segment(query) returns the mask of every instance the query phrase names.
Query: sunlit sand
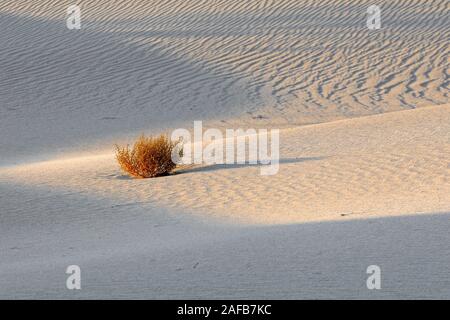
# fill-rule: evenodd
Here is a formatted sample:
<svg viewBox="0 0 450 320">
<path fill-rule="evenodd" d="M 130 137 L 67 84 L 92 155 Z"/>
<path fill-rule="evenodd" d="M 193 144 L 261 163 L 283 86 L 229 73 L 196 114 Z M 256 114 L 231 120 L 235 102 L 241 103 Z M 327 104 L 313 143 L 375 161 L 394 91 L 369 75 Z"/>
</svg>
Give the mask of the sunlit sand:
<svg viewBox="0 0 450 320">
<path fill-rule="evenodd" d="M 364 13 L 371 1 L 258 1 L 132 1 L 82 1 L 83 27 L 76 31 L 65 28 L 65 3 L 58 1 L 5 1 L 0 4 L 0 210 L 0 298 L 336 298 L 450 297 L 448 234 L 450 203 L 449 1 L 389 1 L 384 4 L 381 30 L 367 30 Z M 172 176 L 135 180 L 122 173 L 114 157 L 113 143 L 129 143 L 141 133 L 158 134 L 191 127 L 194 120 L 203 120 L 206 128 L 280 128 L 280 163 L 277 175 L 261 176 L 259 165 L 198 165 L 179 168 Z M 68 292 L 55 276 L 69 264 L 79 264 L 92 273 L 79 293 Z M 386 277 L 385 290 L 372 297 L 360 280 L 369 264 L 380 264 L 393 272 Z"/>
</svg>

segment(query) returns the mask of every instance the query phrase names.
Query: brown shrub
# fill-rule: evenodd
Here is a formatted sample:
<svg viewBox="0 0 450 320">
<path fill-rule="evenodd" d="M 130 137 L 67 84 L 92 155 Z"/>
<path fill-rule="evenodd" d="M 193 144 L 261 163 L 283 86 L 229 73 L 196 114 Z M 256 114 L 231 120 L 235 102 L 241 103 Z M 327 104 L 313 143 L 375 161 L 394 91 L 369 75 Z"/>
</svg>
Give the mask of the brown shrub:
<svg viewBox="0 0 450 320">
<path fill-rule="evenodd" d="M 141 135 L 130 150 L 128 145 L 125 147 L 120 147 L 116 144 L 116 158 L 122 170 L 134 177 L 139 178 L 147 178 L 161 176 L 169 174 L 176 166 L 171 159 L 172 150 L 176 147 L 176 143 L 172 142 L 167 136 L 161 135 L 158 137 L 147 137 Z"/>
</svg>

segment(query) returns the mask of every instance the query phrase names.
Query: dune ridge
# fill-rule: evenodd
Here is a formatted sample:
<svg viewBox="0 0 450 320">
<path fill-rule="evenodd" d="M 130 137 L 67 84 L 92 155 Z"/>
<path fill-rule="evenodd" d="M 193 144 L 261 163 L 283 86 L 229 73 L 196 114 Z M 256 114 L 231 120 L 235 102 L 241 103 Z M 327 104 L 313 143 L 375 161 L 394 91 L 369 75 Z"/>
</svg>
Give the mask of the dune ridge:
<svg viewBox="0 0 450 320">
<path fill-rule="evenodd" d="M 91 194 L 107 199 L 122 199 L 129 205 L 155 204 L 174 209 L 183 209 L 206 220 L 213 219 L 228 223 L 273 224 L 296 223 L 310 221 L 335 220 L 450 211 L 450 105 L 446 105 L 392 113 L 282 130 L 280 152 L 280 172 L 273 176 L 261 176 L 258 166 L 244 165 L 233 166 L 216 165 L 187 168 L 172 176 L 147 180 L 134 180 L 122 174 L 111 153 L 95 156 L 65 159 L 18 166 L 1 170 L 2 181 L 40 187 L 49 187 Z"/>
<path fill-rule="evenodd" d="M 252 299 L 339 298 L 343 299 L 450 298 L 450 232 L 450 127 L 449 76 L 450 2 L 446 0 L 380 0 L 382 29 L 368 31 L 366 8 L 375 3 L 368 0 L 251 0 L 1 0 L 0 11 L 0 299 L 94 299 L 103 298 Z M 174 175 L 153 179 L 137 180 L 124 176 L 114 158 L 113 143 L 129 143 L 141 133 L 157 134 L 177 128 L 192 128 L 193 120 L 202 120 L 205 128 L 280 128 L 280 171 L 274 176 L 261 176 L 259 165 L 203 165 L 180 168 Z M 66 290 L 66 266 L 75 264 L 82 268 L 82 290 Z M 79 3 L 82 13 L 82 30 L 66 29 L 66 8 Z M 368 265 L 379 265 L 382 271 L 382 290 L 366 289 Z"/>
<path fill-rule="evenodd" d="M 371 1 L 359 0 L 343 4 L 332 1 L 122 1 L 81 1 L 83 30 L 75 31 L 65 29 L 67 1 L 6 1 L 0 5 L 0 21 L 2 49 L 0 56 L 3 71 L 0 76 L 0 130 L 4 161 L 40 153 L 87 149 L 86 140 L 96 148 L 95 141 L 110 141 L 145 130 L 155 132 L 185 123 L 181 120 L 223 120 L 239 118 L 240 124 L 272 126 L 283 126 L 308 124 L 447 103 L 449 80 L 449 1 L 388 1 L 380 4 L 382 11 L 382 30 L 368 30 L 366 26 L 366 10 Z M 25 151 L 11 143 L 14 136 L 21 145 L 31 140 L 33 144 Z M 29 116 L 37 121 L 26 121 Z"/>
</svg>

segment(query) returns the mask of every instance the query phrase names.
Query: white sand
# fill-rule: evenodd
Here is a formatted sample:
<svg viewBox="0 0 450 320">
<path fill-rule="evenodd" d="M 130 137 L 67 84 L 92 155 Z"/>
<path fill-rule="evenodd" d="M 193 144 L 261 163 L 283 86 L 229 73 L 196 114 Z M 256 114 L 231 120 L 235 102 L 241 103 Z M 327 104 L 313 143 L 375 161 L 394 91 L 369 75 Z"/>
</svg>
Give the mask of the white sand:
<svg viewBox="0 0 450 320">
<path fill-rule="evenodd" d="M 344 4 L 335 0 L 321 1 L 214 1 L 90 0 L 80 1 L 82 10 L 82 30 L 76 31 L 66 29 L 66 7 L 78 1 L 48 1 L 3 0 L 0 6 L 1 42 L 0 106 L 1 163 L 17 162 L 71 150 L 91 150 L 92 145 L 105 147 L 102 141 L 108 142 L 107 148 L 118 139 L 131 138 L 143 130 L 154 132 L 185 125 L 190 120 L 228 120 L 235 116 L 238 120 L 229 125 L 292 126 L 448 103 L 449 29 L 449 1 L 386 1 L 381 4 L 383 29 L 371 31 L 366 28 L 366 9 L 373 1 L 350 1 Z"/>
<path fill-rule="evenodd" d="M 234 166 L 214 165 L 182 170 L 180 174 L 151 180 L 137 180 L 128 178 L 120 172 L 112 153 L 19 165 L 1 170 L 3 181 L 31 186 L 43 186 L 52 190 L 69 190 L 93 196 L 130 203 L 147 204 L 158 204 L 176 210 L 181 208 L 205 219 L 215 218 L 229 223 L 280 224 L 377 216 L 386 216 L 419 213 L 434 213 L 450 211 L 450 105 L 404 111 L 283 130 L 280 137 L 280 168 L 278 174 L 271 176 L 262 176 L 257 165 Z"/>
<path fill-rule="evenodd" d="M 381 4 L 383 30 L 369 31 L 365 24 L 365 11 L 372 1 L 353 1 L 345 5 L 335 1 L 148 1 L 82 1 L 82 31 L 65 29 L 65 9 L 72 1 L 42 1 L 2 1 L 0 7 L 0 179 L 0 298 L 423 298 L 450 297 L 450 266 L 449 233 L 450 192 L 449 15 L 449 1 L 391 1 Z M 226 128 L 250 127 L 281 128 L 280 172 L 273 176 L 260 176 L 258 166 L 204 166 L 183 170 L 174 176 L 143 180 L 128 179 L 119 170 L 112 152 L 112 142 L 127 142 L 141 132 L 156 133 L 178 127 L 192 128 L 192 120 L 204 120 L 207 126 Z M 82 266 L 83 290 L 76 292 L 65 290 L 65 269 L 70 263 Z M 383 289 L 375 292 L 365 289 L 366 268 L 373 263 L 382 267 Z"/>
</svg>

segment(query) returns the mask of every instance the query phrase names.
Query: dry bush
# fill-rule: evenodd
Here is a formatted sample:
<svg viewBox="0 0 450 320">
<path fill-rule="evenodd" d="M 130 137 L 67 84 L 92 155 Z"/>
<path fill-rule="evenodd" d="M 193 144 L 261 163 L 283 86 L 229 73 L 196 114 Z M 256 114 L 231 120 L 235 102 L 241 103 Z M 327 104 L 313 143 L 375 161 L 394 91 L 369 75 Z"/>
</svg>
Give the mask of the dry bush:
<svg viewBox="0 0 450 320">
<path fill-rule="evenodd" d="M 125 147 L 120 147 L 116 144 L 116 158 L 122 170 L 134 177 L 139 178 L 147 178 L 161 176 L 169 174 L 177 165 L 171 159 L 172 150 L 176 147 L 176 143 L 172 142 L 167 136 L 161 135 L 158 137 L 146 137 L 141 135 L 130 150 L 128 145 Z"/>
</svg>

